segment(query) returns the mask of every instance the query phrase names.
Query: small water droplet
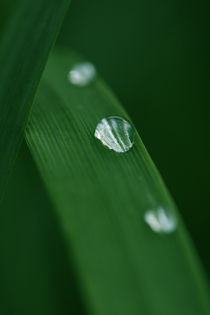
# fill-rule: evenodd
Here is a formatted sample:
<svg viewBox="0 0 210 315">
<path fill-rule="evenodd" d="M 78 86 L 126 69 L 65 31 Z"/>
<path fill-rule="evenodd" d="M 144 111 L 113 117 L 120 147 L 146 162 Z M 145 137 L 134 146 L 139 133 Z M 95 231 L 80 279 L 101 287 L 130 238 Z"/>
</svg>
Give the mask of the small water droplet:
<svg viewBox="0 0 210 315">
<path fill-rule="evenodd" d="M 94 136 L 98 139 L 106 146 L 110 149 L 116 151 L 114 152 L 118 152 L 123 153 L 128 151 L 132 148 L 134 141 L 134 130 L 132 126 L 128 121 L 121 117 L 117 116 L 109 116 L 111 117 L 104 118 L 99 122 L 95 130 Z"/>
<path fill-rule="evenodd" d="M 145 221 L 150 227 L 154 232 L 160 233 L 164 233 L 168 234 L 174 232 L 176 229 L 177 225 L 177 221 L 174 214 L 172 212 L 161 207 L 160 207 L 156 210 L 150 210 L 146 212 L 144 217 Z"/>
<path fill-rule="evenodd" d="M 74 65 L 70 70 L 68 74 L 68 80 L 74 85 L 81 86 L 81 87 L 85 86 L 89 84 L 93 81 L 96 76 L 96 70 L 93 64 L 89 62 L 82 62 Z"/>
</svg>

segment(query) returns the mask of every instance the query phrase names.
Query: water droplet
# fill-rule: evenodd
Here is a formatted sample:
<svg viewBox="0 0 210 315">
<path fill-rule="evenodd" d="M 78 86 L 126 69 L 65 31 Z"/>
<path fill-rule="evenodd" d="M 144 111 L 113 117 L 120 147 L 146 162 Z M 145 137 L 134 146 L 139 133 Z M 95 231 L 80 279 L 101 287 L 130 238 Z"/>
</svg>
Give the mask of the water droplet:
<svg viewBox="0 0 210 315">
<path fill-rule="evenodd" d="M 134 130 L 132 126 L 128 121 L 121 117 L 117 116 L 111 116 L 107 118 L 103 118 L 98 124 L 95 130 L 94 136 L 98 139 L 106 146 L 110 149 L 115 151 L 116 152 L 121 152 L 121 153 L 129 151 L 132 147 L 134 142 Z"/>
<path fill-rule="evenodd" d="M 150 210 L 146 212 L 144 217 L 145 221 L 150 227 L 154 232 L 161 233 L 171 233 L 175 231 L 177 226 L 177 221 L 173 213 L 172 212 L 161 207 L 160 207 L 156 210 Z"/>
<path fill-rule="evenodd" d="M 83 87 L 89 84 L 93 81 L 96 76 L 96 70 L 93 64 L 89 62 L 80 62 L 82 63 L 75 64 L 69 72 L 68 75 L 68 79 L 72 84 Z"/>
</svg>

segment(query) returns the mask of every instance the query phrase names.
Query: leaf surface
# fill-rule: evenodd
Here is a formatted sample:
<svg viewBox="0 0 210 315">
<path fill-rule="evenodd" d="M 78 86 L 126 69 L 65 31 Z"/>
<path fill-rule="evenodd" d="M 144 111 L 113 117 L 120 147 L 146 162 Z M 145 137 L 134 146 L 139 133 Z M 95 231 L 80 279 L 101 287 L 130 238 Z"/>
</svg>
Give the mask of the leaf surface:
<svg viewBox="0 0 210 315">
<path fill-rule="evenodd" d="M 0 195 L 1 195 L 4 184 L 8 177 L 12 164 L 20 146 L 23 135 L 23 131 L 26 124 L 29 113 L 37 87 L 51 48 L 54 42 L 63 17 L 69 5 L 70 0 L 54 0 L 48 1 L 38 0 L 34 1 L 22 0 L 18 0 L 14 11 L 2 35 L 0 47 L 0 63 L 1 67 L 0 76 L 0 149 Z"/>
<path fill-rule="evenodd" d="M 67 246 L 72 249 L 81 288 L 90 314 L 105 315 L 137 315 L 141 314 L 148 315 L 204 315 L 209 314 L 207 289 L 199 262 L 175 206 L 138 134 L 135 135 L 135 145 L 126 153 L 117 153 L 104 147 L 94 136 L 95 127 L 102 118 L 115 115 L 130 119 L 122 107 L 100 78 L 83 88 L 71 84 L 67 79 L 68 70 L 81 59 L 76 55 L 61 50 L 53 53 L 50 59 L 37 95 L 32 115 L 26 133 L 27 142 L 39 169 L 55 208 Z M 170 210 L 177 218 L 178 223 L 176 231 L 170 234 L 160 234 L 153 232 L 143 219 L 147 210 L 154 210 L 160 207 Z"/>
</svg>

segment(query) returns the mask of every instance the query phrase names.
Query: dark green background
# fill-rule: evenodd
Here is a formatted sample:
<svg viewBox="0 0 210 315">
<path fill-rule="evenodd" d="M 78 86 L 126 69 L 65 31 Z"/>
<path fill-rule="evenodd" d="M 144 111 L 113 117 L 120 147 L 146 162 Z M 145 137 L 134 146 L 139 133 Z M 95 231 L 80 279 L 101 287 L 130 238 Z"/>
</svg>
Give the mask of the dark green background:
<svg viewBox="0 0 210 315">
<path fill-rule="evenodd" d="M 209 61 L 210 51 L 208 43 L 209 39 L 209 6 L 208 1 L 129 0 L 73 0 L 59 37 L 57 44 L 70 47 L 78 51 L 95 64 L 98 70 L 126 108 L 177 204 L 194 241 L 206 270 L 210 275 L 209 230 L 210 217 L 209 196 L 210 161 L 209 124 Z M 58 230 L 52 209 L 28 151 L 23 146 L 6 194 L 2 208 L 0 224 L 0 249 L 2 258 L 0 264 L 0 287 L 1 309 L 5 314 L 58 314 L 67 312 L 69 305 L 75 309 L 75 313 L 84 313 L 78 297 L 77 286 L 67 261 L 64 244 Z M 0 35 L 17 0 L 10 1 L 2 0 L 0 4 Z M 34 305 L 33 311 L 30 305 Z"/>
</svg>

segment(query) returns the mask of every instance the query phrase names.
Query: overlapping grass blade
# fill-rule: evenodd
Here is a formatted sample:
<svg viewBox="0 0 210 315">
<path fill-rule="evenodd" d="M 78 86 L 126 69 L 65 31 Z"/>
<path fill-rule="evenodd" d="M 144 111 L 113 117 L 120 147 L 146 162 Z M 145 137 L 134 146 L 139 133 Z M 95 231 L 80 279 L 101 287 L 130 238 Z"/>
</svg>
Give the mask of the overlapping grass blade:
<svg viewBox="0 0 210 315">
<path fill-rule="evenodd" d="M 51 47 L 55 39 L 57 32 L 68 6 L 70 0 L 54 0 L 48 1 L 38 0 L 34 1 L 20 0 L 16 2 L 14 13 L 4 31 L 0 44 L 0 62 L 1 66 L 0 77 L 0 138 L 0 195 L 9 171 L 20 144 L 23 132 L 36 89 L 39 81 Z"/>
<path fill-rule="evenodd" d="M 140 315 L 204 315 L 208 314 L 208 297 L 205 283 L 199 263 L 179 217 L 176 232 L 167 235 L 154 233 L 144 222 L 145 211 L 161 206 L 177 213 L 174 205 L 153 163 L 147 153 L 137 134 L 134 147 L 125 154 L 116 153 L 104 147 L 93 136 L 96 125 L 102 118 L 113 115 L 127 116 L 120 104 L 101 80 L 97 79 L 87 87 L 80 88 L 69 83 L 67 77 L 68 69 L 80 59 L 72 53 L 57 51 L 51 57 L 39 89 L 31 119 L 26 132 L 27 141 L 55 207 L 67 243 L 72 247 L 81 286 L 90 314 L 105 315 Z"/>
</svg>

